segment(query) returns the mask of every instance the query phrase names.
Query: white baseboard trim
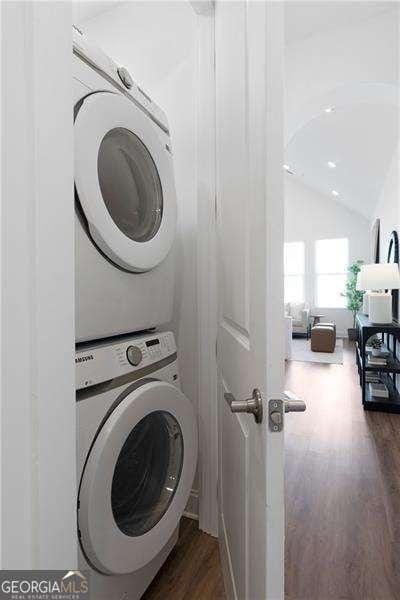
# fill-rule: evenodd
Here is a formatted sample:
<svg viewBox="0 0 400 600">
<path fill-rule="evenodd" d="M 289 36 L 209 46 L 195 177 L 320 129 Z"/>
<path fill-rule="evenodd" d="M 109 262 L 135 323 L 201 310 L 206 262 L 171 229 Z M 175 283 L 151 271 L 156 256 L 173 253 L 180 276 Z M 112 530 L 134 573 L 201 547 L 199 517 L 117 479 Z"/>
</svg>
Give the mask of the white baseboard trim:
<svg viewBox="0 0 400 600">
<path fill-rule="evenodd" d="M 183 516 L 195 520 L 199 520 L 199 491 L 192 488 Z"/>
</svg>

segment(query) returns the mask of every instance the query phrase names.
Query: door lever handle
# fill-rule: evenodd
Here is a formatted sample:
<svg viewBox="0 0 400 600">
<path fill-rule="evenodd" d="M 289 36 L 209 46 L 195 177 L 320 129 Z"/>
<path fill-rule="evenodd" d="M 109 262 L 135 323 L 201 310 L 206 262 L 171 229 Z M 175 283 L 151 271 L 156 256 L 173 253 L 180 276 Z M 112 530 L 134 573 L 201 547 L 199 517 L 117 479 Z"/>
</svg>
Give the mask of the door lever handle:
<svg viewBox="0 0 400 600">
<path fill-rule="evenodd" d="M 282 431 L 284 423 L 283 413 L 292 412 L 304 412 L 306 409 L 306 405 L 304 401 L 300 399 L 291 392 L 285 391 L 282 399 L 273 399 L 269 400 L 268 407 L 269 429 L 274 432 L 278 432 Z"/>
<path fill-rule="evenodd" d="M 240 401 L 236 400 L 232 393 L 223 393 L 226 401 L 230 407 L 231 412 L 236 413 L 252 413 L 257 424 L 262 422 L 263 414 L 262 399 L 261 392 L 257 388 L 253 390 L 252 397 L 248 399 Z"/>
<path fill-rule="evenodd" d="M 306 404 L 303 400 L 299 399 L 296 395 L 289 391 L 284 391 L 284 413 L 291 412 L 302 412 L 306 411 Z"/>
</svg>

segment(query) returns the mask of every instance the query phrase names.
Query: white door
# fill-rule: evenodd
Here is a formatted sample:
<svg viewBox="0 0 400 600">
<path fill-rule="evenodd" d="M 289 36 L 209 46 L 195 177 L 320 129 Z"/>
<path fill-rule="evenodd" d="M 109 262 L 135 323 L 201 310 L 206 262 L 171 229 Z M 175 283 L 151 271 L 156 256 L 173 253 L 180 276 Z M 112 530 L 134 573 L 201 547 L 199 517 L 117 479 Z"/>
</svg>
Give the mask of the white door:
<svg viewBox="0 0 400 600">
<path fill-rule="evenodd" d="M 282 256 L 283 250 L 282 131 L 283 96 L 282 79 L 282 5 L 276 2 L 242 1 L 221 1 L 216 4 L 215 20 L 216 43 L 217 223 L 219 243 L 219 321 L 218 325 L 219 409 L 219 521 L 221 552 L 227 597 L 245 600 L 277 600 L 283 597 L 284 514 L 283 473 L 283 432 L 269 430 L 268 403 L 270 399 L 282 399 L 284 381 L 283 360 L 284 337 Z M 232 413 L 228 401 L 250 398 L 255 387 L 262 396 L 263 419 L 257 423 L 253 414 Z"/>
</svg>

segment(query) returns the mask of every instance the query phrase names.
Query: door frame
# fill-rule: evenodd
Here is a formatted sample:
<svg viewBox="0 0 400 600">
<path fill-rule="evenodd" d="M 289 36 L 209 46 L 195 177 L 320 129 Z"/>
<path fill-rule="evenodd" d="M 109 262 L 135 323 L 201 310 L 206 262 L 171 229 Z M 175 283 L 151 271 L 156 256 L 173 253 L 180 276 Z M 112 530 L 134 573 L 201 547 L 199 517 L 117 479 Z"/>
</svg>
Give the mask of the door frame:
<svg viewBox="0 0 400 600">
<path fill-rule="evenodd" d="M 0 568 L 5 569 L 75 569 L 77 565 L 74 340 L 74 239 L 72 87 L 72 20 L 70 2 L 25 2 L 1 2 L 2 59 L 1 86 L 2 113 L 1 250 L 1 388 L 0 477 L 1 519 L 0 523 L 1 551 Z M 62 543 L 54 543 L 55 535 Z"/>
<path fill-rule="evenodd" d="M 197 111 L 197 214 L 198 225 L 197 246 L 197 288 L 199 341 L 198 346 L 198 380 L 199 458 L 199 529 L 218 537 L 218 502 L 217 498 L 218 480 L 218 441 L 217 376 L 216 349 L 218 321 L 217 264 L 216 198 L 215 103 L 215 57 L 214 2 L 190 2 L 197 15 L 198 28 L 197 33 L 197 80 L 198 84 Z"/>
</svg>

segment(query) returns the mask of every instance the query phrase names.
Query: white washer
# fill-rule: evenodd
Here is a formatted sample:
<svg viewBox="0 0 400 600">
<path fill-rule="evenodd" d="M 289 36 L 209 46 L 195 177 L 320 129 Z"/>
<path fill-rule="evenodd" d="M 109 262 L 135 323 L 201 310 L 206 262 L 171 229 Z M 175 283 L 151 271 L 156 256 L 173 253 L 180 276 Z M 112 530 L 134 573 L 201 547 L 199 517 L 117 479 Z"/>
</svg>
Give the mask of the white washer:
<svg viewBox="0 0 400 600">
<path fill-rule="evenodd" d="M 76 368 L 78 440 L 78 533 L 80 544 L 79 569 L 90 571 L 91 597 L 95 600 L 136 600 L 140 598 L 177 541 L 179 522 L 188 500 L 195 473 L 197 458 L 197 427 L 195 413 L 191 403 L 180 389 L 175 341 L 171 331 L 144 336 L 123 336 L 113 341 L 79 345 L 75 357 Z"/>
<path fill-rule="evenodd" d="M 174 246 L 177 213 L 172 154 L 167 119 L 159 107 L 135 84 L 126 70 L 118 66 L 99 49 L 88 44 L 83 35 L 75 29 L 73 58 L 76 237 L 76 340 L 80 342 L 148 329 L 169 322 L 172 318 L 174 291 Z"/>
</svg>

